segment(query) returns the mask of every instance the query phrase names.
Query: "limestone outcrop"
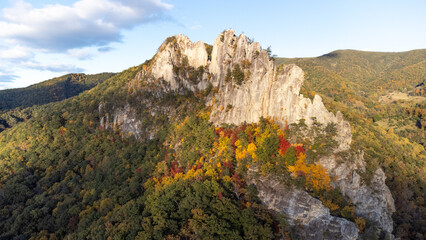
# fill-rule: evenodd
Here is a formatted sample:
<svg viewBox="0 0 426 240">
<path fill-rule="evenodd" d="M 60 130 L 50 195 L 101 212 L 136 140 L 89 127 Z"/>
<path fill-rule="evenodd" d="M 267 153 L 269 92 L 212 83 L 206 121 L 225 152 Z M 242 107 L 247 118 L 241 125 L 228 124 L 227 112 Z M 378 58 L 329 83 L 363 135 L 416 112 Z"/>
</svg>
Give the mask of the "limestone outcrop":
<svg viewBox="0 0 426 240">
<path fill-rule="evenodd" d="M 210 54 L 203 42 L 192 43 L 184 34 L 167 39 L 160 47 L 158 52 L 147 66 L 136 75 L 134 82 L 145 81 L 158 84 L 162 91 L 172 91 L 179 93 L 182 89 L 197 91 L 210 87 L 215 88 L 217 93 L 207 100 L 212 108 L 210 119 L 216 126 L 222 123 L 235 124 L 258 122 L 260 117 L 271 117 L 283 127 L 288 124 L 296 123 L 303 119 L 309 127 L 315 120 L 323 125 L 332 124 L 336 125 L 338 147 L 326 157 L 320 158 L 318 163 L 324 166 L 333 180 L 332 185 L 340 188 L 342 193 L 354 204 L 356 214 L 367 219 L 390 236 L 393 229 L 391 214 L 395 211 L 392 195 L 385 184 L 385 177 L 381 168 L 376 171 L 372 181 L 368 184 L 362 181 L 358 172 L 366 171 L 362 153 L 355 153 L 350 150 L 352 137 L 350 125 L 339 111 L 335 114 L 326 109 L 320 96 L 316 95 L 312 100 L 299 93 L 304 80 L 304 71 L 295 65 L 280 66 L 276 68 L 267 51 L 261 48 L 259 43 L 253 42 L 243 35 L 236 36 L 233 30 L 228 30 L 217 36 Z M 302 225 L 297 235 L 307 239 L 358 239 L 358 230 L 355 224 L 344 219 L 331 216 L 329 210 L 318 200 L 303 191 L 283 186 L 277 181 L 261 179 L 253 182 L 258 188 L 260 198 L 266 206 L 289 216 L 291 223 Z M 107 127 L 113 125 L 120 127 L 124 132 L 133 133 L 137 138 L 141 133 L 138 129 L 143 127 L 134 116 L 132 106 L 127 105 L 116 110 L 109 119 L 102 112 L 100 124 Z M 350 159 L 341 160 L 338 152 L 344 152 L 350 155 Z"/>
<path fill-rule="evenodd" d="M 301 228 L 296 228 L 296 234 L 299 239 L 332 239 L 353 240 L 357 239 L 359 235 L 359 231 L 357 227 L 354 223 L 342 218 L 331 216 L 329 209 L 322 204 L 320 200 L 314 198 L 305 192 L 294 188 L 283 186 L 279 181 L 266 178 L 260 178 L 253 182 L 256 186 L 259 193 L 259 199 L 271 209 L 285 214 L 289 219 L 290 224 L 295 225 L 304 226 Z"/>
<path fill-rule="evenodd" d="M 124 134 L 132 134 L 136 139 L 140 139 L 142 135 L 142 125 L 141 121 L 136 118 L 134 112 L 128 104 L 125 107 L 116 109 L 113 114 L 112 122 L 109 118 L 109 115 L 103 112 L 103 103 L 99 107 L 99 114 L 102 116 L 100 120 L 100 126 L 106 129 L 116 127 L 120 127 Z"/>
<path fill-rule="evenodd" d="M 365 163 L 363 159 L 363 154 L 353 154 L 350 158 L 351 162 L 346 161 L 341 164 L 337 164 L 344 161 L 335 155 L 324 157 L 318 162 L 328 170 L 329 175 L 335 180 L 331 183 L 335 186 L 339 187 L 342 193 L 350 199 L 354 205 L 355 214 L 370 220 L 373 223 L 380 227 L 385 233 L 391 233 L 393 229 L 393 223 L 391 215 L 395 210 L 394 201 L 391 193 L 389 189 L 385 184 L 385 175 L 382 169 L 377 169 L 374 174 L 373 178 L 369 184 L 363 182 L 358 172 L 365 172 Z"/>
<path fill-rule="evenodd" d="M 211 120 L 217 124 L 223 123 L 238 124 L 245 122 L 257 122 L 261 116 L 273 117 L 282 127 L 286 124 L 295 123 L 304 118 L 307 124 L 311 125 L 314 119 L 323 124 L 333 123 L 337 124 L 338 135 L 337 139 L 340 144 L 339 150 L 348 150 L 351 142 L 351 132 L 349 123 L 345 121 L 340 111 L 335 115 L 327 110 L 323 104 L 320 96 L 316 95 L 312 101 L 299 93 L 304 80 L 304 71 L 295 65 L 288 65 L 276 70 L 273 62 L 266 51 L 261 49 L 258 43 L 247 43 L 247 38 L 243 35 L 236 37 L 232 30 L 224 33 L 215 40 L 212 53 L 212 61 L 209 68 L 210 72 L 213 76 L 212 83 L 220 89 L 219 94 L 214 98 Z M 245 78 L 240 85 L 225 80 L 226 72 L 231 71 L 236 65 L 243 66 Z"/>
<path fill-rule="evenodd" d="M 316 95 L 313 100 L 306 98 L 299 93 L 304 80 L 303 70 L 295 65 L 288 65 L 277 69 L 274 65 L 266 51 L 262 50 L 257 43 L 248 43 L 244 35 L 236 37 L 232 30 L 224 33 L 216 39 L 213 48 L 210 72 L 213 76 L 212 83 L 219 88 L 219 92 L 212 101 L 213 110 L 210 119 L 217 124 L 223 123 L 236 124 L 247 122 L 257 122 L 260 117 L 271 117 L 282 126 L 286 124 L 297 123 L 303 118 L 308 126 L 312 124 L 314 119 L 323 124 L 334 123 L 337 129 L 337 136 L 335 140 L 339 143 L 339 147 L 335 149 L 335 153 L 349 151 L 352 138 L 350 124 L 345 120 L 340 112 L 334 114 L 326 109 L 320 96 Z M 325 166 L 333 180 L 332 184 L 339 187 L 344 195 L 353 202 L 356 215 L 364 217 L 374 223 L 386 233 L 391 236 L 393 225 L 391 215 L 395 210 L 393 198 L 385 182 L 384 172 L 380 169 L 377 170 L 370 185 L 363 183 L 357 171 L 365 171 L 365 163 L 361 154 L 351 153 L 351 161 L 339 161 L 334 153 L 318 162 Z M 226 81 L 226 73 L 237 65 L 246 65 L 250 63 L 243 73 L 249 76 L 239 85 L 234 82 Z M 267 206 L 275 208 L 275 201 L 287 202 L 278 195 L 263 199 Z M 284 198 L 300 194 L 289 190 Z M 346 225 L 339 225 L 343 229 Z M 282 210 L 288 214 L 287 210 Z"/>
<path fill-rule="evenodd" d="M 168 39 L 170 40 L 164 42 L 160 47 L 158 52 L 154 57 L 152 65 L 149 70 L 142 73 L 153 79 L 161 79 L 169 84 L 168 90 L 176 91 L 183 87 L 192 90 L 198 88 L 197 85 L 192 84 L 189 80 L 184 77 L 181 78 L 176 72 L 176 67 L 184 65 L 188 65 L 195 69 L 206 66 L 208 62 L 208 55 L 204 43 L 200 42 L 192 43 L 186 35 L 177 35 Z"/>
</svg>

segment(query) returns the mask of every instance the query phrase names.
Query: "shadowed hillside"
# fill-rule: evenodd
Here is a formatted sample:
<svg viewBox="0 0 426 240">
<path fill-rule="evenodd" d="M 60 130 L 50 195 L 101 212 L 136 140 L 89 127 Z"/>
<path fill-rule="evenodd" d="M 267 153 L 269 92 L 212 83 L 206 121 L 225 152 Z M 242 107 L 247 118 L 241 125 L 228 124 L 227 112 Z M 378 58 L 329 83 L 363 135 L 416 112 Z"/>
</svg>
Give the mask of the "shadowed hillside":
<svg viewBox="0 0 426 240">
<path fill-rule="evenodd" d="M 114 75 L 113 73 L 103 73 L 92 75 L 80 74 L 69 74 L 23 88 L 4 90 L 0 91 L 0 111 L 21 107 L 23 108 L 35 105 L 41 105 L 52 102 L 64 100 L 65 99 L 77 95 L 83 91 L 90 89 Z"/>
<path fill-rule="evenodd" d="M 53 102 L 57 102 L 77 95 L 84 91 L 92 88 L 114 75 L 114 73 L 103 73 L 92 75 L 80 74 L 69 74 L 29 86 L 25 88 L 2 90 L 0 92 L 0 133 L 6 129 L 15 126 L 18 122 L 26 121 L 31 118 L 33 110 L 39 106 Z"/>
</svg>

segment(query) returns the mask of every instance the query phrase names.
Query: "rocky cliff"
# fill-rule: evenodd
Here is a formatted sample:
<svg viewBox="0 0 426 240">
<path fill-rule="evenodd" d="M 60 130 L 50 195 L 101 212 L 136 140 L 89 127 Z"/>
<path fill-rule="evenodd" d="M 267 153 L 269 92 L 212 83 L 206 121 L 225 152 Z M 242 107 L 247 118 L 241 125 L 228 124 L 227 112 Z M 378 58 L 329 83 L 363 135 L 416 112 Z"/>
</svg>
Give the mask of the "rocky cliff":
<svg viewBox="0 0 426 240">
<path fill-rule="evenodd" d="M 239 124 L 245 122 L 257 122 L 262 115 L 272 117 L 283 126 L 287 124 L 295 123 L 304 118 L 307 124 L 311 125 L 314 117 L 321 124 L 333 123 L 337 124 L 338 134 L 338 141 L 340 145 L 340 150 L 348 150 L 351 142 L 351 132 L 349 123 L 344 120 L 340 112 L 335 115 L 327 110 L 322 102 L 321 97 L 316 95 L 313 101 L 299 94 L 304 78 L 303 70 L 293 64 L 276 69 L 266 50 L 261 50 L 259 43 L 248 43 L 247 38 L 243 35 L 236 37 L 233 30 L 224 33 L 215 40 L 212 53 L 212 59 L 209 69 L 213 77 L 212 82 L 214 86 L 218 86 L 220 91 L 214 100 L 211 120 L 215 123 L 228 123 Z M 244 76 L 240 86 L 234 81 L 226 81 L 226 72 L 233 72 L 237 68 L 242 68 Z M 228 106 L 227 112 L 222 110 Z"/>
<path fill-rule="evenodd" d="M 271 209 L 283 213 L 289 218 L 290 224 L 302 226 L 297 228 L 296 229 L 296 235 L 301 239 L 330 239 L 353 240 L 358 239 L 359 231 L 355 224 L 343 218 L 335 217 L 330 215 L 330 210 L 322 204 L 320 200 L 314 198 L 304 191 L 298 190 L 299 189 L 284 186 L 277 180 L 266 178 L 260 178 L 253 182 L 256 186 L 259 193 L 259 199 Z"/>
<path fill-rule="evenodd" d="M 222 123 L 239 124 L 246 122 L 258 122 L 260 117 L 271 117 L 283 127 L 288 124 L 296 123 L 303 119 L 309 127 L 315 120 L 325 125 L 331 123 L 336 125 L 338 147 L 327 156 L 318 160 L 328 171 L 333 180 L 332 185 L 340 188 L 341 192 L 354 204 L 356 214 L 365 218 L 391 237 L 393 226 L 391 215 L 395 210 L 392 196 L 385 183 L 385 177 L 381 168 L 376 171 L 372 182 L 368 184 L 362 181 L 358 172 L 365 170 L 362 154 L 350 151 L 352 137 L 349 123 L 345 120 L 340 112 L 334 114 L 326 109 L 320 96 L 315 96 L 313 100 L 306 98 L 299 93 L 304 80 L 304 73 L 298 66 L 291 65 L 276 67 L 267 52 L 254 42 L 242 35 L 236 36 L 233 30 L 222 32 L 216 39 L 211 51 L 201 42 L 192 43 L 186 36 L 180 35 L 169 38 L 161 45 L 157 54 L 136 76 L 132 83 L 144 81 L 157 84 L 165 91 L 181 92 L 185 90 L 198 91 L 209 87 L 216 88 L 217 94 L 210 96 L 208 100 L 212 109 L 210 118 L 213 123 L 218 125 Z M 355 224 L 344 219 L 331 216 L 328 209 L 318 200 L 303 191 L 283 186 L 277 181 L 264 179 L 254 180 L 259 192 L 259 196 L 263 203 L 270 208 L 286 214 L 294 225 L 303 225 L 298 232 L 299 236 L 308 239 L 358 239 L 358 230 Z M 116 110 L 109 119 L 101 115 L 101 124 L 106 126 L 113 125 L 121 128 L 126 132 L 140 136 L 141 123 L 133 117 L 131 106 L 127 106 Z M 351 157 L 345 159 L 339 157 L 340 151 Z"/>
<path fill-rule="evenodd" d="M 377 169 L 374 174 L 372 181 L 368 184 L 363 181 L 358 173 L 365 171 L 365 163 L 363 159 L 363 153 L 359 154 L 351 153 L 351 156 L 347 157 L 350 161 L 345 161 L 337 155 L 331 155 L 320 159 L 319 163 L 327 169 L 329 175 L 335 180 L 331 183 L 336 187 L 339 187 L 342 193 L 350 199 L 355 207 L 355 214 L 356 214 L 370 220 L 386 233 L 390 234 L 393 229 L 393 223 L 391 215 L 395 210 L 394 200 L 390 191 L 385 182 L 386 177 L 382 169 Z M 342 161 L 344 163 L 337 164 Z"/>
</svg>

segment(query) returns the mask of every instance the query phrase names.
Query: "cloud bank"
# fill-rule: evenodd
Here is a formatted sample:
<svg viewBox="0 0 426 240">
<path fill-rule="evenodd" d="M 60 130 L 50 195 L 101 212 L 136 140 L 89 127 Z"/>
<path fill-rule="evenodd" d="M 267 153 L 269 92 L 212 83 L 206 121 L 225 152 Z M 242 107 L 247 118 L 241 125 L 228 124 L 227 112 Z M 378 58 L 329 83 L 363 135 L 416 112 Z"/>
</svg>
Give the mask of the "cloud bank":
<svg viewBox="0 0 426 240">
<path fill-rule="evenodd" d="M 172 8 L 171 5 L 161 2 L 161 0 L 82 0 L 78 1 L 71 6 L 67 6 L 58 4 L 54 5 L 48 5 L 42 8 L 35 8 L 29 3 L 22 0 L 16 0 L 11 8 L 6 8 L 2 10 L 0 25 L 0 38 L 3 38 L 11 42 L 36 49 L 42 49 L 46 51 L 59 52 L 79 48 L 91 46 L 105 46 L 112 42 L 119 42 L 122 38 L 122 31 L 144 23 L 158 20 L 163 18 L 166 11 Z"/>
<path fill-rule="evenodd" d="M 66 62 L 69 61 L 90 59 L 97 54 L 101 54 L 112 50 L 110 43 L 122 41 L 124 30 L 130 30 L 136 26 L 159 20 L 168 19 L 167 13 L 173 6 L 158 0 L 76 0 L 72 5 L 56 4 L 47 5 L 37 8 L 25 0 L 11 0 L 11 7 L 0 9 L 0 66 L 9 71 L 0 71 L 0 89 L 8 86 L 12 86 L 15 81 L 22 81 L 18 75 L 20 71 L 29 69 L 63 74 L 73 72 L 84 72 L 83 68 Z M 37 61 L 41 53 L 46 54 L 59 54 L 59 60 L 49 63 Z"/>
<path fill-rule="evenodd" d="M 84 72 L 84 69 L 72 65 L 64 64 L 60 64 L 56 63 L 52 64 L 45 64 L 34 61 L 30 61 L 28 62 L 23 62 L 22 65 L 29 69 L 31 69 L 43 71 L 47 71 L 61 73 L 68 72 L 79 73 Z"/>
</svg>

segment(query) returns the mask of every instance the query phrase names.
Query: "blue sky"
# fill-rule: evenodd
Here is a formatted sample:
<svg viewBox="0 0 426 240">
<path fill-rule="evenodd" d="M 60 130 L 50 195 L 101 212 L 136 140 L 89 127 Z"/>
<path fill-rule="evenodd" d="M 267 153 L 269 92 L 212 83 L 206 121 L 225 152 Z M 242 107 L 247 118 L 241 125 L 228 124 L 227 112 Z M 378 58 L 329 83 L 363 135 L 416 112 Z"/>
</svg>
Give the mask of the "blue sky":
<svg viewBox="0 0 426 240">
<path fill-rule="evenodd" d="M 273 53 L 281 57 L 309 57 L 318 56 L 339 49 L 353 49 L 371 51 L 403 51 L 426 48 L 426 0 L 323 0 L 278 1 L 224 0 L 213 1 L 203 0 L 12 0 L 0 0 L 0 89 L 23 87 L 71 72 L 97 73 L 102 72 L 117 72 L 142 63 L 153 56 L 166 37 L 181 33 L 189 36 L 191 40 L 212 43 L 219 33 L 226 29 L 232 28 L 238 33 L 243 33 L 261 43 L 264 48 L 271 46 Z"/>
</svg>

